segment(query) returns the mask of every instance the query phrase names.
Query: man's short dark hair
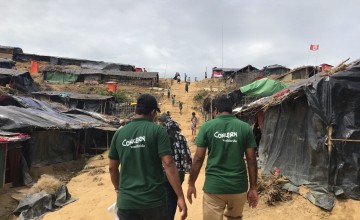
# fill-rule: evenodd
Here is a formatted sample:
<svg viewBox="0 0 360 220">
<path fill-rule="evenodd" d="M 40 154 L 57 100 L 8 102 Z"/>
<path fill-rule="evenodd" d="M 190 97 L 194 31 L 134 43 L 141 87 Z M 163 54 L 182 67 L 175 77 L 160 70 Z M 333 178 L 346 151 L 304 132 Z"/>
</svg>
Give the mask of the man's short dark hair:
<svg viewBox="0 0 360 220">
<path fill-rule="evenodd" d="M 214 100 L 214 107 L 217 108 L 220 113 L 225 112 L 232 113 L 232 106 L 233 104 L 230 98 L 231 97 L 229 97 L 225 95 L 222 95 L 218 97 Z"/>
<path fill-rule="evenodd" d="M 145 115 L 149 114 L 151 111 L 155 110 L 159 112 L 160 112 L 160 110 L 159 108 L 155 97 L 149 94 L 143 94 L 137 99 L 137 103 L 135 111 L 136 114 Z"/>
</svg>

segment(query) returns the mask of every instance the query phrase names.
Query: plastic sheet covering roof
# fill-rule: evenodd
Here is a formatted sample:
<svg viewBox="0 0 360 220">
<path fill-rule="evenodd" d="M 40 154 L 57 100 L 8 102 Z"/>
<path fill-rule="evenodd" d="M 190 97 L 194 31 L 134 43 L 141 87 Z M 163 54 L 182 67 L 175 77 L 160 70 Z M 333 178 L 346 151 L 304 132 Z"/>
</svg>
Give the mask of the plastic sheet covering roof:
<svg viewBox="0 0 360 220">
<path fill-rule="evenodd" d="M 276 168 L 295 185 L 307 184 L 312 191 L 306 197 L 315 204 L 328 210 L 332 209 L 335 200 L 333 195 L 343 195 L 360 201 L 360 162 L 360 150 L 359 146 L 360 136 L 360 59 L 345 68 L 331 75 L 322 73 L 294 85 L 288 87 L 289 91 L 282 95 L 270 97 L 266 105 L 270 106 L 263 114 L 263 124 L 261 140 L 259 148 L 260 161 L 264 170 L 270 172 Z"/>
<path fill-rule="evenodd" d="M 0 143 L 16 142 L 23 141 L 30 139 L 30 136 L 25 134 L 19 133 L 15 133 L 11 132 L 3 131 L 0 130 Z"/>
<path fill-rule="evenodd" d="M 0 63 L 17 63 L 15 61 L 8 59 L 0 58 Z"/>
<path fill-rule="evenodd" d="M 248 96 L 264 96 L 262 97 L 270 96 L 277 92 L 278 92 L 287 87 L 285 83 L 267 78 L 264 78 L 257 80 L 247 85 L 240 87 L 240 91 Z"/>
<path fill-rule="evenodd" d="M 34 99 L 28 97 L 10 96 L 0 96 L 0 105 L 4 105 L 9 99 L 15 101 L 17 106 L 10 105 L 4 106 L 0 106 L 0 129 L 5 130 L 13 130 L 25 128 L 32 128 L 55 129 L 81 129 L 91 127 L 99 127 L 103 126 L 105 127 L 109 126 L 109 124 L 100 120 L 90 117 L 82 116 L 78 116 L 75 114 L 65 114 L 53 108 L 46 102 Z"/>
<path fill-rule="evenodd" d="M 16 70 L 12 69 L 0 68 L 0 74 L 4 75 L 15 76 L 21 75 L 29 72 L 25 70 Z"/>
<path fill-rule="evenodd" d="M 100 74 L 104 75 L 121 76 L 131 77 L 138 78 L 158 78 L 158 72 L 143 72 L 123 71 L 111 69 L 103 69 L 105 70 L 100 69 L 96 69 L 76 68 L 68 68 L 62 69 L 64 68 L 59 68 L 49 67 L 44 70 L 44 72 L 59 72 L 76 75 L 89 75 Z"/>
<path fill-rule="evenodd" d="M 99 62 L 82 62 L 81 67 L 83 68 L 87 68 L 100 70 L 107 69 L 116 69 L 120 70 L 122 66 L 124 66 L 134 68 L 132 65 L 126 64 L 115 63 Z"/>
<path fill-rule="evenodd" d="M 34 92 L 31 94 L 37 95 L 56 96 L 72 99 L 85 100 L 103 100 L 114 99 L 114 97 L 112 96 L 107 96 L 92 94 L 83 94 L 70 92 L 52 91 L 43 91 L 39 92 Z"/>
<path fill-rule="evenodd" d="M 156 72 L 140 72 L 122 71 L 108 70 L 104 70 L 103 73 L 105 75 L 122 76 L 138 78 L 158 78 L 158 73 Z"/>
<path fill-rule="evenodd" d="M 57 68 L 49 67 L 45 69 L 44 72 L 61 72 L 76 75 L 89 75 L 98 74 L 102 74 L 102 70 L 93 69 L 79 68 Z"/>
</svg>

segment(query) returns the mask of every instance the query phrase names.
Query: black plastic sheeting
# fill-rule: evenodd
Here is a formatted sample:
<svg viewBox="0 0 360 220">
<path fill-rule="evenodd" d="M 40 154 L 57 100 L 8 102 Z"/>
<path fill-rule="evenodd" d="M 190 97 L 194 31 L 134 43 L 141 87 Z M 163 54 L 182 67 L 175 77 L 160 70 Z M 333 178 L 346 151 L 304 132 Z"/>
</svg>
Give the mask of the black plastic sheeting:
<svg viewBox="0 0 360 220">
<path fill-rule="evenodd" d="M 332 139 L 341 139 L 360 140 L 360 60 L 353 63 L 350 67 L 343 71 L 338 73 L 331 77 L 324 78 L 312 87 L 307 87 L 305 90 L 310 106 L 327 126 L 333 125 Z M 330 159 L 329 181 L 328 183 L 332 190 L 337 194 L 341 194 L 342 190 L 349 197 L 360 200 L 360 143 L 347 141 L 333 141 L 333 146 Z"/>
<path fill-rule="evenodd" d="M 28 72 L 26 72 L 22 74 L 6 75 L 0 75 L 0 81 L 5 83 L 7 84 L 11 84 L 12 88 L 16 89 L 22 92 L 27 93 L 35 92 L 39 90 L 34 81 Z"/>
<path fill-rule="evenodd" d="M 40 219 L 46 212 L 55 210 L 64 206 L 76 200 L 76 199 L 72 198 L 68 191 L 66 186 L 64 185 L 60 187 L 55 195 L 51 195 L 44 191 L 38 193 L 27 195 L 20 201 L 18 206 L 13 213 L 19 214 L 19 220 Z"/>
<path fill-rule="evenodd" d="M 327 210 L 331 210 L 335 201 L 334 195 L 343 195 L 355 199 L 360 199 L 360 151 L 359 142 L 341 141 L 332 141 L 333 147 L 329 154 L 327 147 L 327 133 L 329 125 L 334 127 L 332 139 L 345 139 L 360 140 L 360 62 L 354 62 L 350 67 L 329 77 L 318 78 L 298 91 L 304 93 L 300 98 L 288 100 L 279 105 L 272 106 L 264 112 L 264 118 L 259 153 L 265 172 L 272 172 L 276 167 L 296 185 L 307 185 L 311 190 L 305 197 L 315 204 Z"/>
<path fill-rule="evenodd" d="M 79 141 L 78 133 L 68 131 L 68 132 L 56 130 L 49 130 L 45 131 L 35 131 L 31 134 L 30 149 L 30 160 L 31 166 L 36 167 L 41 167 L 45 165 L 52 164 L 69 161 L 77 159 L 80 140 Z"/>
</svg>

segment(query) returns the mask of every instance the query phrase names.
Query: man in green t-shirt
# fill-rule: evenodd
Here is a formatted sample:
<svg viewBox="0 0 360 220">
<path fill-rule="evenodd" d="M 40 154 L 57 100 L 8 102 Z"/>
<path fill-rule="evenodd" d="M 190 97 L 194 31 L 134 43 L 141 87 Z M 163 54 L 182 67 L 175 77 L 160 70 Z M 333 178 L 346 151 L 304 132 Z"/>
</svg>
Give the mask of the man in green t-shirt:
<svg viewBox="0 0 360 220">
<path fill-rule="evenodd" d="M 252 130 L 248 124 L 241 121 L 231 114 L 232 110 L 232 102 L 227 96 L 221 96 L 216 99 L 212 108 L 216 117 L 202 125 L 195 141 L 197 148 L 193 160 L 192 168 L 189 176 L 187 197 L 191 205 L 192 202 L 192 194 L 196 199 L 196 193 L 195 182 L 197 178 L 205 157 L 206 149 L 208 149 L 208 156 L 205 176 L 203 203 L 203 219 L 209 220 L 222 219 L 224 215 L 229 219 L 242 219 L 243 208 L 247 198 L 249 205 L 253 208 L 257 207 L 258 197 L 256 189 L 257 175 L 257 165 L 255 151 L 256 144 L 253 135 Z M 250 188 L 248 189 L 247 169 L 249 176 Z M 246 156 L 247 168 L 244 159 L 244 153 Z"/>
<path fill-rule="evenodd" d="M 115 133 L 111 143 L 109 155 L 110 161 L 109 168 L 111 180 L 117 194 L 117 198 L 118 216 L 120 220 L 141 220 L 145 219 L 162 220 L 167 220 L 167 210 L 165 200 L 165 192 L 163 186 L 163 170 L 165 171 L 167 178 L 174 190 L 178 198 L 177 203 L 179 210 L 183 212 L 182 219 L 187 218 L 187 208 L 181 186 L 178 172 L 171 154 L 170 143 L 166 130 L 161 126 L 153 123 L 159 110 L 156 99 L 147 93 L 138 98 L 135 112 L 135 116 L 133 120 Z"/>
</svg>

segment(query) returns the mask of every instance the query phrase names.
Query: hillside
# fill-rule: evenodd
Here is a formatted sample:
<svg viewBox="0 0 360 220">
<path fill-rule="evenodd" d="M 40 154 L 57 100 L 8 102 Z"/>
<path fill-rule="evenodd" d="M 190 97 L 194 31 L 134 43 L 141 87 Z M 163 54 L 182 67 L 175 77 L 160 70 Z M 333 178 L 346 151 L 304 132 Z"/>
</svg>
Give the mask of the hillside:
<svg viewBox="0 0 360 220">
<path fill-rule="evenodd" d="M 108 168 L 107 151 L 90 159 L 82 158 L 78 160 L 60 164 L 56 164 L 45 167 L 32 169 L 31 173 L 35 178 L 44 173 L 50 174 L 66 182 L 71 195 L 78 200 L 54 212 L 48 213 L 44 216 L 44 220 L 71 219 L 95 219 L 114 219 L 111 213 L 107 212 L 107 207 L 115 202 L 116 194 L 111 183 Z M 194 97 L 201 91 L 211 86 L 219 90 L 225 89 L 221 80 L 213 79 L 207 79 L 197 82 L 191 82 L 189 89 L 189 93 L 185 93 L 185 86 L 184 82 L 178 84 L 174 81 L 171 88 L 172 94 L 176 94 L 176 104 L 173 108 L 171 100 L 166 98 L 165 91 L 154 90 L 147 87 L 140 87 L 124 85 L 119 85 L 119 89 L 134 99 L 141 93 L 151 93 L 157 96 L 160 103 L 162 112 L 170 111 L 171 117 L 181 125 L 182 133 L 186 137 L 191 148 L 191 152 L 194 153 L 195 147 L 192 141 L 194 137 L 191 134 L 190 123 L 191 113 L 195 112 L 199 120 L 199 126 L 205 121 L 201 115 L 199 103 L 194 103 Z M 358 209 L 360 202 L 353 200 L 338 200 L 332 212 L 327 212 L 313 205 L 307 200 L 302 197 L 306 189 L 302 190 L 300 195 L 294 194 L 292 200 L 278 204 L 274 206 L 269 206 L 265 204 L 265 198 L 260 198 L 260 203 L 256 209 L 251 209 L 245 205 L 244 215 L 246 219 L 253 219 L 257 220 L 268 219 L 292 219 L 296 220 L 305 219 L 333 219 L 356 219 L 359 213 Z M 0 190 L 0 219 L 14 219 L 14 216 L 9 215 L 11 211 L 17 204 L 11 197 L 18 197 L 28 190 L 25 186 L 20 188 Z M 41 81 L 41 76 L 34 76 L 35 81 L 40 85 L 42 89 L 62 91 L 71 91 L 87 93 L 94 93 L 99 90 L 105 89 L 104 85 L 92 86 L 88 86 L 80 84 L 48 84 Z M 203 166 L 196 183 L 198 194 L 192 205 L 188 204 L 188 219 L 193 220 L 202 219 L 202 187 L 205 177 L 204 166 Z M 169 79 L 161 79 L 160 87 L 164 88 L 171 84 Z M 180 114 L 178 106 L 178 101 L 184 102 L 182 114 Z M 185 194 L 187 190 L 187 175 L 182 186 Z M 180 215 L 178 212 L 175 219 L 179 219 Z"/>
</svg>

